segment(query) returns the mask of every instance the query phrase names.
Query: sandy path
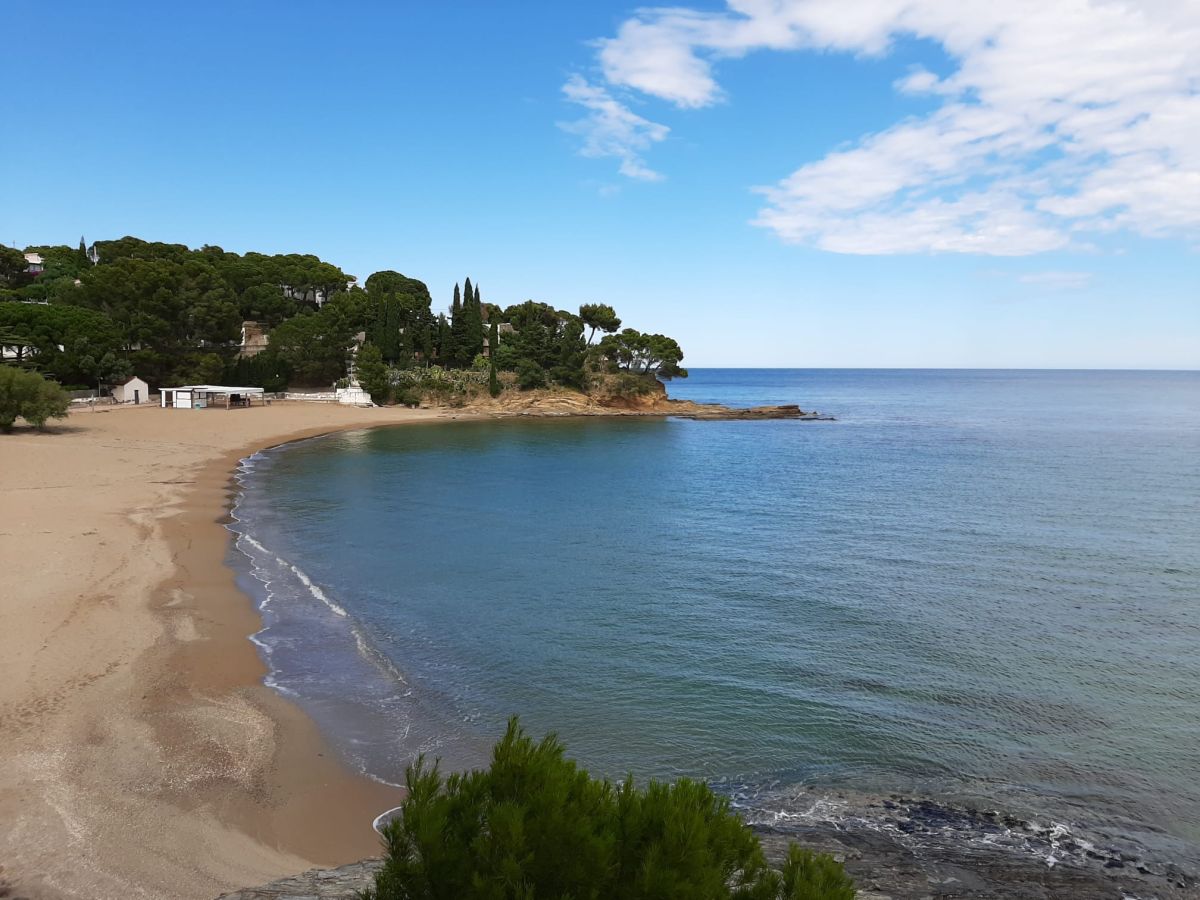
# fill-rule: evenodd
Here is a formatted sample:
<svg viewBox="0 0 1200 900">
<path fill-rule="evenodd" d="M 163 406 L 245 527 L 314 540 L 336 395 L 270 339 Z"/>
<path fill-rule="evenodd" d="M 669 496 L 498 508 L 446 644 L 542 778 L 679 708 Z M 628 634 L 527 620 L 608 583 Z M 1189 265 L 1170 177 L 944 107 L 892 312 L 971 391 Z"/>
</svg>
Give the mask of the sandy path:
<svg viewBox="0 0 1200 900">
<path fill-rule="evenodd" d="M 437 412 L 346 408 L 322 404 L 278 403 L 263 409 L 187 411 L 140 407 L 75 413 L 52 433 L 21 432 L 0 438 L 0 893 L 6 881 L 17 896 L 36 898 L 204 898 L 321 864 L 344 863 L 376 851 L 369 816 L 394 803 L 395 792 L 349 773 L 336 763 L 306 716 L 261 685 L 262 665 L 246 636 L 258 627 L 258 618 L 222 563 L 229 536 L 220 525 L 234 463 L 251 451 L 295 437 L 364 425 L 426 421 L 442 416 Z"/>
</svg>

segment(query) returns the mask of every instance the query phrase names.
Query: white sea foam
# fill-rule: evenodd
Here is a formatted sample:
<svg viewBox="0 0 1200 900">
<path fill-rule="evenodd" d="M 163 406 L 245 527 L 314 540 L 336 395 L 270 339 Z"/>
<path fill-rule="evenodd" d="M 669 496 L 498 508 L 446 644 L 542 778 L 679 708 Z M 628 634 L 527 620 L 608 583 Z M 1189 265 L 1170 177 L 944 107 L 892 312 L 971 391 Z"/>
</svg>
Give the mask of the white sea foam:
<svg viewBox="0 0 1200 900">
<path fill-rule="evenodd" d="M 251 634 L 249 638 L 251 642 L 255 644 L 266 656 L 270 657 L 274 651 L 274 646 L 259 637 L 268 630 L 264 628 L 258 632 Z"/>
<path fill-rule="evenodd" d="M 271 555 L 269 551 L 259 542 L 247 533 L 241 533 L 238 539 L 238 543 L 244 542 L 259 551 L 265 554 Z"/>
<path fill-rule="evenodd" d="M 411 688 L 402 673 L 386 655 L 373 645 L 359 625 L 351 624 L 351 630 L 359 655 L 378 669 L 395 684 L 402 689 L 398 697 L 409 697 L 412 693 Z"/>
<path fill-rule="evenodd" d="M 259 559 L 244 550 L 243 543 L 271 560 L 281 569 L 290 570 L 313 598 L 318 600 L 339 617 L 347 617 L 346 610 L 330 598 L 319 585 L 315 584 L 306 572 L 282 557 L 276 555 L 248 532 L 241 532 L 235 544 L 252 562 L 252 576 L 268 587 L 267 596 L 260 608 L 266 608 L 274 597 L 274 592 L 269 589 L 275 580 Z"/>
<path fill-rule="evenodd" d="M 343 608 L 333 601 L 324 593 L 320 587 L 313 583 L 309 576 L 293 564 L 289 566 L 291 570 L 308 590 L 313 597 L 319 600 L 338 616 L 346 617 L 347 613 Z"/>
</svg>

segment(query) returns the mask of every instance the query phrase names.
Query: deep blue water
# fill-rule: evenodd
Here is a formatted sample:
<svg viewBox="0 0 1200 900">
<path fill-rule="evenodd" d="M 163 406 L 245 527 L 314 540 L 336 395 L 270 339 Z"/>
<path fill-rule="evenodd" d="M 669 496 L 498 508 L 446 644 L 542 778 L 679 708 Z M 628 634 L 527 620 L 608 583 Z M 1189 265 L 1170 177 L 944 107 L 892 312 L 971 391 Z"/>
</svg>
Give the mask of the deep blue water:
<svg viewBox="0 0 1200 900">
<path fill-rule="evenodd" d="M 786 804 L 789 784 L 972 801 L 1104 830 L 1188 856 L 1200 838 L 1200 373 L 833 370 L 694 370 L 691 379 L 670 385 L 671 396 L 741 405 L 794 402 L 838 417 L 836 422 L 714 422 L 582 419 L 463 422 L 358 432 L 307 441 L 248 460 L 237 514 L 242 582 L 264 602 L 265 631 L 256 638 L 273 667 L 272 682 L 299 697 L 352 762 L 394 782 L 416 751 L 433 751 L 455 766 L 477 763 L 512 712 L 536 733 L 554 729 L 595 772 L 644 776 L 694 775 L 727 785 L 750 805 Z"/>
</svg>

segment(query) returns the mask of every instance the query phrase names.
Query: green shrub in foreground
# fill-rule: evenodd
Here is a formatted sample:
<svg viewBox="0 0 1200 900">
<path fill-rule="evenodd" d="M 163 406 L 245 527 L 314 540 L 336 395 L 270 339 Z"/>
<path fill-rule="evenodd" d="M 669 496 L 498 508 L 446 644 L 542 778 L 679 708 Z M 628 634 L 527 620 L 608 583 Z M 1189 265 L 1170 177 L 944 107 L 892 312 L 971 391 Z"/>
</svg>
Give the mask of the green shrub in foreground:
<svg viewBox="0 0 1200 900">
<path fill-rule="evenodd" d="M 12 430 L 17 418 L 22 418 L 29 424 L 41 429 L 49 419 L 66 417 L 70 399 L 61 386 L 44 378 L 35 372 L 0 365 L 0 432 L 8 433 Z"/>
<path fill-rule="evenodd" d="M 619 785 L 593 778 L 565 757 L 563 745 L 552 735 L 535 744 L 513 719 L 494 750 L 490 769 L 446 776 L 420 759 L 406 772 L 407 792 L 401 815 L 385 827 L 385 861 L 373 888 L 360 896 L 365 900 L 668 900 L 853 900 L 854 884 L 835 860 L 793 846 L 781 873 L 768 868 L 758 839 L 706 784 L 684 779 L 670 785 L 653 782 L 639 790 L 630 779 Z"/>
</svg>

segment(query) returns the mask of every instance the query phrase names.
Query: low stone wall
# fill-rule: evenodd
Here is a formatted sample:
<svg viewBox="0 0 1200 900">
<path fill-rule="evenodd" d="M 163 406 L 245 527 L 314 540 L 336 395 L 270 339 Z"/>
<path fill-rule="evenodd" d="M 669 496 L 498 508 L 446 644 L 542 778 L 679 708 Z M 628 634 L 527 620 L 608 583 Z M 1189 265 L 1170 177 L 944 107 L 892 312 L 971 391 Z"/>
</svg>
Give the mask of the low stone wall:
<svg viewBox="0 0 1200 900">
<path fill-rule="evenodd" d="M 288 400 L 316 402 L 328 402 L 332 403 L 337 401 L 337 394 L 333 391 L 289 391 L 284 394 L 284 398 Z"/>
</svg>

